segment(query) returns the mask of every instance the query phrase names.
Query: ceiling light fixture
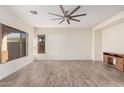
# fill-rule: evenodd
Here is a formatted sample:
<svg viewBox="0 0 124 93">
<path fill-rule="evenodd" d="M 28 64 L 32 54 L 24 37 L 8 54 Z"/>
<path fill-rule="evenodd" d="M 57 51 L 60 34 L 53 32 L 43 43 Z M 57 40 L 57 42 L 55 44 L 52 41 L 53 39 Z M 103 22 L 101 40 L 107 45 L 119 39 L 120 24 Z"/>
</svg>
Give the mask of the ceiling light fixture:
<svg viewBox="0 0 124 93">
<path fill-rule="evenodd" d="M 60 20 L 59 24 L 60 24 L 65 21 L 67 21 L 67 22 L 69 25 L 71 20 L 74 21 L 79 22 L 81 21 L 75 18 L 84 16 L 88 15 L 86 13 L 80 14 L 76 14 L 74 13 L 82 7 L 80 6 L 75 7 L 72 11 L 69 11 L 65 10 L 63 6 L 61 5 L 60 4 L 60 8 L 63 14 L 62 15 L 60 14 L 52 13 L 50 12 L 49 14 L 59 17 L 60 18 L 50 19 L 53 20 Z"/>
</svg>

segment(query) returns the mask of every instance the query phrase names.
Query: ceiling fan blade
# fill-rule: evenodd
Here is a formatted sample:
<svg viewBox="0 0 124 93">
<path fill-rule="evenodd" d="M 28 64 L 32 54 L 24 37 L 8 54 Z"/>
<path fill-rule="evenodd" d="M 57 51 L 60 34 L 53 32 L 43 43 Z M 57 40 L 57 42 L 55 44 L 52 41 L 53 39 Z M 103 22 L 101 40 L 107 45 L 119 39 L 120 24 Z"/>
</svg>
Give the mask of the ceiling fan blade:
<svg viewBox="0 0 124 93">
<path fill-rule="evenodd" d="M 63 13 L 64 17 L 68 16 L 67 15 L 66 12 L 61 4 L 60 7 Z"/>
<path fill-rule="evenodd" d="M 70 16 L 80 8 L 80 6 L 78 6 L 71 12 L 70 12 L 68 16 Z"/>
<path fill-rule="evenodd" d="M 71 18 L 75 17 L 86 16 L 88 14 L 78 14 L 80 15 L 76 15 L 70 16 Z"/>
<path fill-rule="evenodd" d="M 64 19 L 61 21 L 60 22 L 59 24 L 60 24 L 66 19 Z"/>
<path fill-rule="evenodd" d="M 67 21 L 68 24 L 70 24 L 69 18 Z"/>
<path fill-rule="evenodd" d="M 80 20 L 71 18 L 69 19 L 75 21 L 80 22 Z"/>
<path fill-rule="evenodd" d="M 63 18 L 57 18 L 53 19 L 50 20 L 56 20 L 65 19 Z"/>
<path fill-rule="evenodd" d="M 58 14 L 52 13 L 47 13 L 49 14 L 61 17 L 65 17 L 63 16 Z"/>
</svg>

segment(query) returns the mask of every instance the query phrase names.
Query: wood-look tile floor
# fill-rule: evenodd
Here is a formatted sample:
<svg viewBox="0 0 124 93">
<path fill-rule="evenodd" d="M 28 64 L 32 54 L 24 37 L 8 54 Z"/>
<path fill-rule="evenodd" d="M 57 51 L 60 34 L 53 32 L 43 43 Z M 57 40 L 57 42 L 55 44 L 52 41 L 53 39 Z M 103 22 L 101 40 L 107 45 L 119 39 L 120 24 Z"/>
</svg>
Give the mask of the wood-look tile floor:
<svg viewBox="0 0 124 93">
<path fill-rule="evenodd" d="M 124 86 L 124 73 L 114 69 L 108 66 L 102 64 L 102 62 L 84 61 L 36 61 L 26 66 L 20 70 L 3 79 L 4 80 L 0 80 L 0 86 L 3 87 L 113 87 Z"/>
</svg>

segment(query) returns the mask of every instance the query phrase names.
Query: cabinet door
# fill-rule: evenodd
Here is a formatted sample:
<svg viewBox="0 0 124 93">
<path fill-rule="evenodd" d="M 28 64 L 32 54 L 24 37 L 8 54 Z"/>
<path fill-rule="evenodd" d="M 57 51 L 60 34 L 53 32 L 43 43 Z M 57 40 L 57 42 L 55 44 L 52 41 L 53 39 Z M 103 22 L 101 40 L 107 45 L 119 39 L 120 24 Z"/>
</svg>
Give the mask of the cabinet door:
<svg viewBox="0 0 124 93">
<path fill-rule="evenodd" d="M 123 71 L 124 68 L 123 67 L 124 63 L 123 65 L 123 58 L 116 58 L 117 62 L 116 63 L 116 68 L 121 71 Z"/>
<path fill-rule="evenodd" d="M 105 54 L 103 58 L 105 59 L 103 59 L 105 64 L 108 64 L 108 56 L 106 55 Z"/>
</svg>

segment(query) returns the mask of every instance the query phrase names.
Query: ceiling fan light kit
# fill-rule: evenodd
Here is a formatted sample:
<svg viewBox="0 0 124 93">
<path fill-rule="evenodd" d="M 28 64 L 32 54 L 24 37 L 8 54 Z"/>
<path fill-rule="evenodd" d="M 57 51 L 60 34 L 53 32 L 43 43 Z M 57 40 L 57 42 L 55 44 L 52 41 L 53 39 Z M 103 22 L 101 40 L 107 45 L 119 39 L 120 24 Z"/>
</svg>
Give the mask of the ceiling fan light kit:
<svg viewBox="0 0 124 93">
<path fill-rule="evenodd" d="M 58 17 L 60 18 L 50 19 L 53 20 L 62 20 L 58 23 L 60 24 L 65 21 L 69 24 L 70 24 L 70 20 L 78 22 L 80 22 L 80 20 L 74 18 L 77 17 L 86 16 L 87 14 L 86 13 L 82 14 L 74 15 L 74 14 L 77 10 L 81 8 L 82 7 L 78 6 L 75 8 L 73 9 L 75 10 L 69 11 L 65 11 L 63 6 L 61 5 L 60 4 L 60 8 L 63 14 L 64 15 L 53 13 L 48 13 L 50 14 Z"/>
</svg>

